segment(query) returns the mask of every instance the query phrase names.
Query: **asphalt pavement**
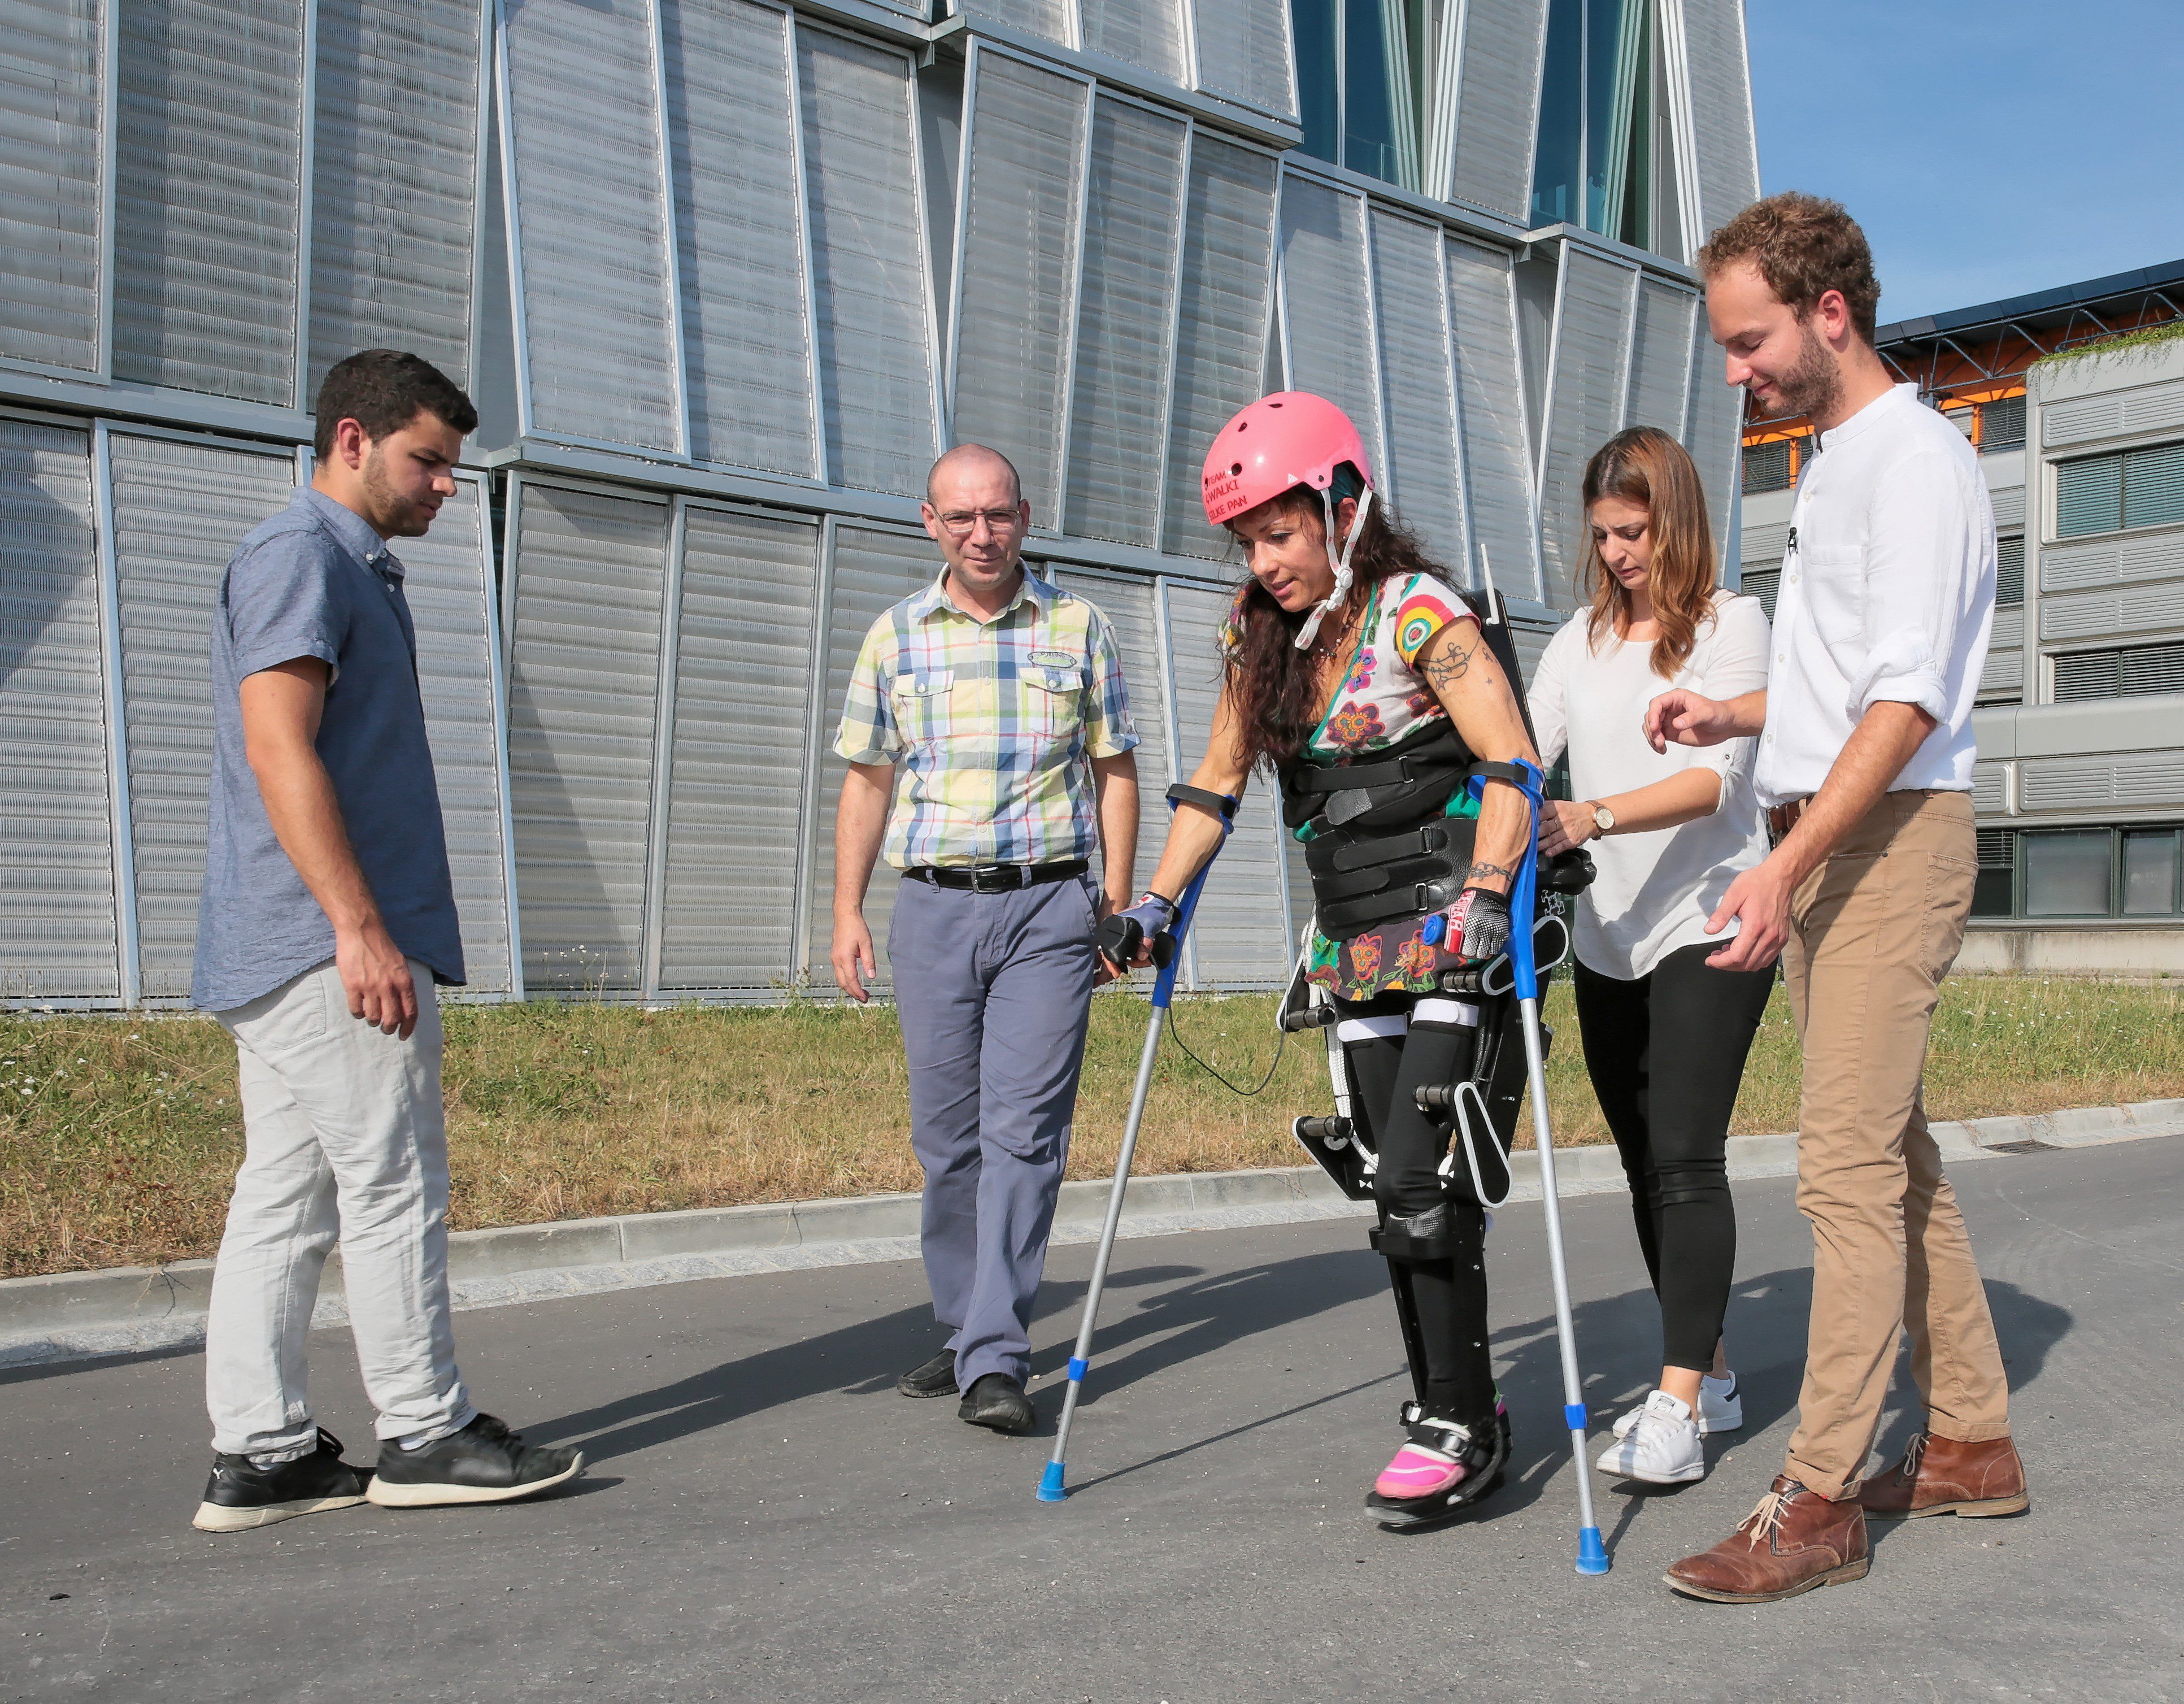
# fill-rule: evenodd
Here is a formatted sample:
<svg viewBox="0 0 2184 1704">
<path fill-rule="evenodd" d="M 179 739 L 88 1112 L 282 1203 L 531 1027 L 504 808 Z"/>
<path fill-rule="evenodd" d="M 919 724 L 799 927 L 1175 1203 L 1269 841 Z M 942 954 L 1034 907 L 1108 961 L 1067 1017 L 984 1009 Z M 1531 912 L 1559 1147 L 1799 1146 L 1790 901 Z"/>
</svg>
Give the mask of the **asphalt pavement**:
<svg viewBox="0 0 2184 1704">
<path fill-rule="evenodd" d="M 1880 1526 L 1868 1579 L 1756 1609 L 1700 1605 L 1668 1594 L 1661 1570 L 1742 1518 L 1778 1467 L 1793 1415 L 1808 1301 L 1808 1236 L 1785 1179 L 1740 1184 L 1741 1249 L 1729 1328 L 1747 1417 L 1701 1484 L 1646 1495 L 1593 1474 L 1614 1570 L 1602 1579 L 1573 1573 L 1576 1499 L 1559 1393 L 1539 1206 L 1507 1209 L 1489 1243 L 1497 1355 L 1517 1432 L 1510 1484 L 1462 1524 L 1426 1535 L 1386 1534 L 1363 1517 L 1361 1499 L 1397 1439 L 1393 1412 L 1407 1389 L 1384 1273 L 1354 1222 L 1323 1222 L 1122 1243 L 1061 1505 L 1034 1501 L 1091 1251 L 1056 1250 L 1035 1333 L 1041 1436 L 1006 1439 L 962 1425 L 951 1401 L 900 1398 L 893 1378 L 938 1346 L 917 1266 L 906 1262 L 697 1282 L 460 1315 L 457 1344 L 477 1400 L 539 1440 L 582 1443 L 591 1471 L 565 1494 L 502 1508 L 404 1512 L 359 1507 L 221 1538 L 188 1527 L 209 1460 L 195 1351 L 0 1372 L 0 1698 L 281 1701 L 515 1700 L 1019 1701 L 1240 1704 L 1262 1700 L 2026 1698 L 2171 1700 L 2184 1696 L 2184 1625 L 2170 1517 L 2179 1507 L 2184 1138 L 1984 1158 L 1955 1168 L 2007 1354 L 2034 1504 L 2022 1518 Z M 1564 1206 L 1595 1434 L 1658 1373 L 1658 1320 L 1621 1199 L 1593 1195 Z M 315 1340 L 319 1418 L 368 1460 L 370 1420 L 343 1336 Z M 1883 1448 L 1897 1449 L 1915 1423 L 1901 1369 Z"/>
</svg>

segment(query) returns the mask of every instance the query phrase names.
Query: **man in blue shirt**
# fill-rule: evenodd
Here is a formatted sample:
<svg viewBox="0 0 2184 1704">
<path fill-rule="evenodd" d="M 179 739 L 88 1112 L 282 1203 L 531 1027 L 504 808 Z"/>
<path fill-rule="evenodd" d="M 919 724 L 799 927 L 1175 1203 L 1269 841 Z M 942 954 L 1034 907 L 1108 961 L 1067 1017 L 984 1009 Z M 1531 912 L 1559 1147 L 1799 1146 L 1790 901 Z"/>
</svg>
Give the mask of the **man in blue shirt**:
<svg viewBox="0 0 2184 1704">
<path fill-rule="evenodd" d="M 447 1153 L 440 1081 L 442 1032 L 432 984 L 464 981 L 460 931 L 416 670 L 415 632 L 389 538 L 422 536 L 455 486 L 452 471 L 477 415 L 461 389 L 417 355 L 370 349 L 335 365 L 318 396 L 314 480 L 239 546 L 223 578 L 213 621 L 211 665 L 215 741 L 192 1003 L 214 1013 L 237 1040 L 246 1146 L 215 1269 L 207 1335 L 208 1394 L 216 1462 L 194 1525 L 231 1532 L 365 1501 L 399 1506 L 510 1500 L 572 1478 L 583 1467 L 576 1450 L 533 1447 L 471 1404 L 453 1356 L 446 1267 Z M 341 1243 L 348 1311 L 382 1447 L 376 1473 L 343 1462 L 341 1445 L 313 1421 L 307 1395 L 306 1338 L 326 1256 Z"/>
</svg>

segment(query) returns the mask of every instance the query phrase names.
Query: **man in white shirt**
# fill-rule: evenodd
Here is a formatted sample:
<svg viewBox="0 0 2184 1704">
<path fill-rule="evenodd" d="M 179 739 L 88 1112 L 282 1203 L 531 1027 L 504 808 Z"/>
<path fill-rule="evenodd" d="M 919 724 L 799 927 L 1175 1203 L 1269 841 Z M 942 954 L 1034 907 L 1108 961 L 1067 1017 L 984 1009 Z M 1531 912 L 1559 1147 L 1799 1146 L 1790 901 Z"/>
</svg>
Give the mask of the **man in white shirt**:
<svg viewBox="0 0 2184 1704">
<path fill-rule="evenodd" d="M 1965 1228 L 1921 1106 L 1922 1065 L 1940 983 L 1960 947 L 1975 877 L 1971 716 L 1996 597 L 1994 522 L 1974 452 L 1954 427 L 1890 377 L 1871 344 L 1879 289 L 1864 234 L 1839 204 L 1792 192 L 1756 203 L 1718 231 L 1700 256 L 1712 336 L 1726 351 L 1726 380 L 1752 391 L 1765 416 L 1808 415 L 1823 436 L 1794 503 L 1765 689 L 1720 702 L 1676 689 L 1649 706 L 1646 731 L 1658 749 L 1758 735 L 1755 782 L 1779 841 L 1770 856 L 1731 883 L 1708 926 L 1739 931 L 1708 962 L 1741 970 L 1781 959 L 1805 1056 L 1799 1139 L 1799 1205 L 1815 1230 L 1808 1364 L 1787 1462 L 1765 1499 L 1721 1545 L 1674 1564 L 1666 1578 L 1675 1590 L 1717 1601 L 1762 1602 L 1863 1577 L 1869 1568 L 1866 1517 L 2012 1514 L 2028 1506 L 2022 1467 L 2010 1439 L 2003 1363 Z M 1908 1326 L 1927 1421 L 1901 1462 L 1878 1480 L 1864 1478 L 1902 1333 Z"/>
</svg>

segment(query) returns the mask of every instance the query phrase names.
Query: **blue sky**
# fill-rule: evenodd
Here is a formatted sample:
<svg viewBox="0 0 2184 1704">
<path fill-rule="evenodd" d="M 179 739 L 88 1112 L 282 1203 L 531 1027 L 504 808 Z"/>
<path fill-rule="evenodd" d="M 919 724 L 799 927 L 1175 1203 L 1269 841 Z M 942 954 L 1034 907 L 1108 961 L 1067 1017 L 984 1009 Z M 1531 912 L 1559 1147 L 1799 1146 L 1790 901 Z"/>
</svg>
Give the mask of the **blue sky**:
<svg viewBox="0 0 2184 1704">
<path fill-rule="evenodd" d="M 2184 257 L 2184 3 L 2162 0 L 1746 0 L 1763 190 L 1802 189 L 1842 200 L 1872 240 L 1884 292 L 1879 315 L 1885 323 Z"/>
</svg>

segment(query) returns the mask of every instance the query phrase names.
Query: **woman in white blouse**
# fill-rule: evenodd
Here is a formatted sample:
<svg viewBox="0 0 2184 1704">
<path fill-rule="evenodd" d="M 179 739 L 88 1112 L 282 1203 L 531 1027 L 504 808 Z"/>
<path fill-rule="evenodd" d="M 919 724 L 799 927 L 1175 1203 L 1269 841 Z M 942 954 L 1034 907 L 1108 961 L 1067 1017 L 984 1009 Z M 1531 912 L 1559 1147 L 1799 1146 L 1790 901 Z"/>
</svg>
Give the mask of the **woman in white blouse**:
<svg viewBox="0 0 2184 1704">
<path fill-rule="evenodd" d="M 1638 1237 L 1663 1312 L 1663 1367 L 1658 1388 L 1616 1424 L 1616 1441 L 1597 1461 L 1601 1472 L 1662 1484 L 1698 1479 L 1707 1472 L 1701 1434 L 1741 1427 L 1741 1401 L 1720 1342 L 1735 1256 L 1736 1217 L 1724 1167 L 1724 1142 L 1749 1047 L 1771 990 L 1774 972 L 1719 970 L 1708 961 L 1728 938 L 1707 933 L 1708 919 L 1735 876 L 1764 858 L 1769 843 L 1751 779 L 1752 740 L 1654 753 L 1642 732 L 1646 704 L 1670 687 L 1688 686 L 1724 698 L 1765 685 L 1769 625 L 1757 599 L 1719 590 L 1703 487 L 1688 454 L 1665 432 L 1638 427 L 1612 438 L 1589 462 L 1582 487 L 1588 538 L 1580 582 L 1591 603 L 1555 634 L 1540 660 L 1529 700 L 1543 762 L 1568 753 L 1574 801 L 1550 803 L 1540 821 L 1541 849 L 1550 854 L 1590 844 L 1598 877 L 1578 904 L 1574 989 L 1587 1069 L 1630 1180 Z"/>
</svg>

